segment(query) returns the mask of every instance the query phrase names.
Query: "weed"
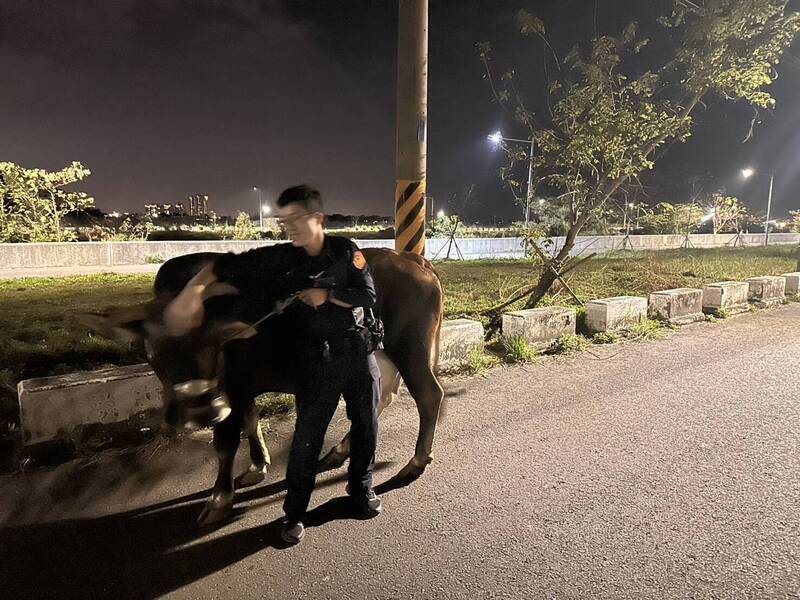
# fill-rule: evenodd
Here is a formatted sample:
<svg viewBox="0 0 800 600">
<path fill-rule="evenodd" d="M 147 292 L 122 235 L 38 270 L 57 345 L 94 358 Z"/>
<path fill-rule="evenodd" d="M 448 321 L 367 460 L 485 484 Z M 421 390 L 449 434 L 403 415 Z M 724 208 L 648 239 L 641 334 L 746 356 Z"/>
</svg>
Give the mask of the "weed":
<svg viewBox="0 0 800 600">
<path fill-rule="evenodd" d="M 630 334 L 634 339 L 643 340 L 662 339 L 665 335 L 665 324 L 659 321 L 651 319 L 648 319 L 633 326 L 630 331 Z"/>
<path fill-rule="evenodd" d="M 588 346 L 588 339 L 581 335 L 568 334 L 560 336 L 551 348 L 551 352 L 559 354 L 568 354 L 585 351 Z"/>
<path fill-rule="evenodd" d="M 748 304 L 748 311 L 752 313 L 757 312 L 759 309 L 757 305 L 752 303 Z"/>
<path fill-rule="evenodd" d="M 516 336 L 503 338 L 502 343 L 502 347 L 505 354 L 506 361 L 512 363 L 524 363 L 534 361 L 538 355 L 538 351 L 530 346 L 522 336 Z"/>
<path fill-rule="evenodd" d="M 145 263 L 148 264 L 160 264 L 165 262 L 165 259 L 159 255 L 149 255 L 145 256 Z"/>
<path fill-rule="evenodd" d="M 481 346 L 476 346 L 470 351 L 466 362 L 464 366 L 464 370 L 467 374 L 474 375 L 483 373 L 491 367 L 496 365 L 498 361 L 497 358 L 487 354 Z"/>
<path fill-rule="evenodd" d="M 599 332 L 593 335 L 591 339 L 592 343 L 597 344 L 612 344 L 617 342 L 621 339 L 616 333 L 609 331 Z"/>
<path fill-rule="evenodd" d="M 730 317 L 731 316 L 729 311 L 728 310 L 724 308 L 720 308 L 720 309 L 716 311 L 716 315 L 715 316 L 719 319 L 726 319 Z"/>
</svg>

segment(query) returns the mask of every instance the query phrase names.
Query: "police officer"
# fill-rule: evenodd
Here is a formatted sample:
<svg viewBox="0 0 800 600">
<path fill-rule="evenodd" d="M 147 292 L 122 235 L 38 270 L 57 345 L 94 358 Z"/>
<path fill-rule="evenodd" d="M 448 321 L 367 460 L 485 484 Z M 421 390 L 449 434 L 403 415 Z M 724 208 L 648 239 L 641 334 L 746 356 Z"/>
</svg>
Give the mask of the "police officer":
<svg viewBox="0 0 800 600">
<path fill-rule="evenodd" d="M 354 309 L 358 307 L 369 308 L 375 304 L 376 296 L 373 280 L 363 255 L 354 243 L 345 238 L 326 235 L 323 228 L 324 216 L 320 192 L 306 185 L 286 189 L 278 199 L 280 222 L 291 242 L 290 261 L 291 269 L 285 274 L 286 290 L 300 289 L 298 300 L 286 310 L 297 332 L 297 348 L 300 369 L 296 403 L 296 425 L 287 468 L 287 493 L 284 505 L 285 518 L 280 532 L 286 543 L 298 543 L 304 535 L 303 519 L 314 485 L 318 461 L 325 434 L 337 406 L 340 395 L 344 397 L 347 415 L 351 422 L 351 450 L 347 489 L 358 515 L 365 518 L 381 513 L 381 502 L 371 486 L 378 431 L 377 407 L 380 397 L 380 374 L 375 357 L 368 348 Z"/>
</svg>

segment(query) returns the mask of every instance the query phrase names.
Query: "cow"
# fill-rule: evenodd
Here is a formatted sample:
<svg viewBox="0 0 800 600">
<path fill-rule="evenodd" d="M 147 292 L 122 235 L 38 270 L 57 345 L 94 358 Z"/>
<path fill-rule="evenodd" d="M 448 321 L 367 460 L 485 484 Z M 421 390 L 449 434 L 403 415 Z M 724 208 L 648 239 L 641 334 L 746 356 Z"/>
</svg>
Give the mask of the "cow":
<svg viewBox="0 0 800 600">
<path fill-rule="evenodd" d="M 257 296 L 220 281 L 209 286 L 204 295 L 202 322 L 190 331 L 174 336 L 163 318 L 190 280 L 224 254 L 218 253 L 197 253 L 176 257 L 162 264 L 154 283 L 154 299 L 142 304 L 82 317 L 83 323 L 106 337 L 131 336 L 142 340 L 147 359 L 163 386 L 164 417 L 168 425 L 179 428 L 200 414 L 213 424 L 214 446 L 218 456 L 218 474 L 211 495 L 197 520 L 201 526 L 225 519 L 232 511 L 234 495 L 233 463 L 243 430 L 247 434 L 251 464 L 239 480 L 241 486 L 255 485 L 264 479 L 271 459 L 261 431 L 254 397 L 266 392 L 295 393 L 297 377 L 289 350 L 292 333 L 291 322 L 280 313 L 263 320 L 268 307 L 283 299 L 270 295 L 270 282 L 260 282 Z M 395 478 L 402 481 L 418 478 L 432 460 L 433 438 L 444 393 L 435 375 L 443 313 L 443 291 L 439 278 L 428 259 L 412 253 L 375 248 L 362 251 L 374 278 L 377 295 L 376 312 L 385 325 L 384 349 L 376 352 L 382 380 L 382 395 L 378 408 L 379 415 L 395 398 L 402 380 L 415 401 L 419 415 L 419 429 L 414 456 Z M 320 460 L 320 470 L 340 467 L 349 455 L 349 435 Z M 245 254 L 262 251 L 263 259 L 269 261 L 269 248 L 261 248 Z"/>
</svg>

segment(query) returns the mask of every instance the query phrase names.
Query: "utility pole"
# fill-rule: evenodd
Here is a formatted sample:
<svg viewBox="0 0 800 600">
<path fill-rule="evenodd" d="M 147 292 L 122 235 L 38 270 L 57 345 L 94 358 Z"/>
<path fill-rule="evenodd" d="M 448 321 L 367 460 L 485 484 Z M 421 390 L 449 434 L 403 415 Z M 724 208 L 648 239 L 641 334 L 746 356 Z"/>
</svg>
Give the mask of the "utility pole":
<svg viewBox="0 0 800 600">
<path fill-rule="evenodd" d="M 774 174 L 770 174 L 770 178 L 768 198 L 766 218 L 765 225 L 765 230 L 764 245 L 767 246 L 769 242 L 769 232 L 770 218 L 771 206 L 773 191 L 774 178 Z"/>
<path fill-rule="evenodd" d="M 428 18 L 428 0 L 399 0 L 398 53 L 396 179 L 395 208 L 395 248 L 399 251 L 408 251 L 423 255 L 425 250 L 425 218 L 427 135 Z"/>
</svg>

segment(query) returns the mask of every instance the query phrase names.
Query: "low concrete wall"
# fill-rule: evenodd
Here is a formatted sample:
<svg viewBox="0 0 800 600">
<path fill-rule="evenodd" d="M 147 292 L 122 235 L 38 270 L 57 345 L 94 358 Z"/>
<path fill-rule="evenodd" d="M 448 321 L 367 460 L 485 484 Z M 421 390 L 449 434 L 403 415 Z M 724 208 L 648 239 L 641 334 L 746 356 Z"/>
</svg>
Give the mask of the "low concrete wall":
<svg viewBox="0 0 800 600">
<path fill-rule="evenodd" d="M 740 282 L 728 281 L 726 282 L 720 282 L 704 285 L 703 292 L 703 312 L 708 314 L 719 315 L 723 312 L 733 314 L 746 311 L 748 308 L 748 298 L 749 286 L 747 282 Z"/>
<path fill-rule="evenodd" d="M 147 364 L 125 367 L 118 367 L 89 372 L 77 372 L 65 375 L 25 380 L 18 383 L 20 415 L 24 444 L 31 445 L 55 440 L 74 441 L 79 430 L 94 425 L 110 425 L 139 419 L 148 412 L 158 410 L 161 406 L 161 384 Z"/>
<path fill-rule="evenodd" d="M 761 308 L 764 308 L 778 305 L 784 302 L 785 298 L 785 289 L 786 281 L 785 277 L 768 276 L 752 278 L 747 280 L 749 286 L 748 301 Z"/>
<path fill-rule="evenodd" d="M 793 296 L 800 295 L 800 272 L 785 273 L 781 276 L 786 280 L 785 289 L 785 296 Z"/>
<path fill-rule="evenodd" d="M 505 337 L 522 337 L 527 342 L 539 350 L 543 350 L 547 348 L 563 335 L 574 335 L 576 331 L 576 309 L 561 307 L 544 307 L 510 312 L 502 315 L 501 333 Z"/>
<path fill-rule="evenodd" d="M 484 329 L 481 322 L 468 319 L 455 319 L 446 321 L 442 325 L 438 361 L 438 370 L 445 371 L 456 368 L 466 363 L 473 349 L 482 347 L 484 342 Z"/>
<path fill-rule="evenodd" d="M 270 241 L 161 241 L 157 242 L 89 242 L 21 244 L 0 244 L 0 268 L 6 269 L 81 266 L 104 266 L 144 264 L 157 258 L 167 260 L 176 256 L 197 252 L 238 252 L 278 242 Z M 641 250 L 661 250 L 682 248 L 686 236 L 676 235 L 644 235 L 625 238 L 621 236 L 579 236 L 571 255 L 583 255 L 594 252 L 601 254 L 624 249 Z M 456 259 L 460 256 L 467 260 L 477 259 L 522 258 L 524 254 L 521 238 L 458 238 L 450 249 L 450 259 Z M 691 247 L 700 248 L 733 246 L 737 237 L 732 234 L 689 235 Z M 426 256 L 440 259 L 447 255 L 448 239 L 427 239 Z M 800 245 L 800 234 L 770 234 L 770 245 Z M 360 247 L 394 247 L 394 240 L 356 240 Z M 763 234 L 743 234 L 739 240 L 746 246 L 757 246 L 763 244 Z M 554 252 L 563 246 L 565 238 L 557 236 L 554 240 Z"/>
<path fill-rule="evenodd" d="M 633 326 L 646 320 L 647 316 L 648 302 L 646 297 L 623 296 L 590 301 L 586 305 L 586 324 L 588 331 L 592 333 L 621 331 L 629 329 Z"/>
<path fill-rule="evenodd" d="M 704 320 L 705 316 L 702 310 L 703 302 L 703 293 L 702 289 L 686 288 L 677 288 L 649 294 L 649 307 L 648 312 L 651 317 L 674 325 L 683 325 L 694 322 Z"/>
</svg>

